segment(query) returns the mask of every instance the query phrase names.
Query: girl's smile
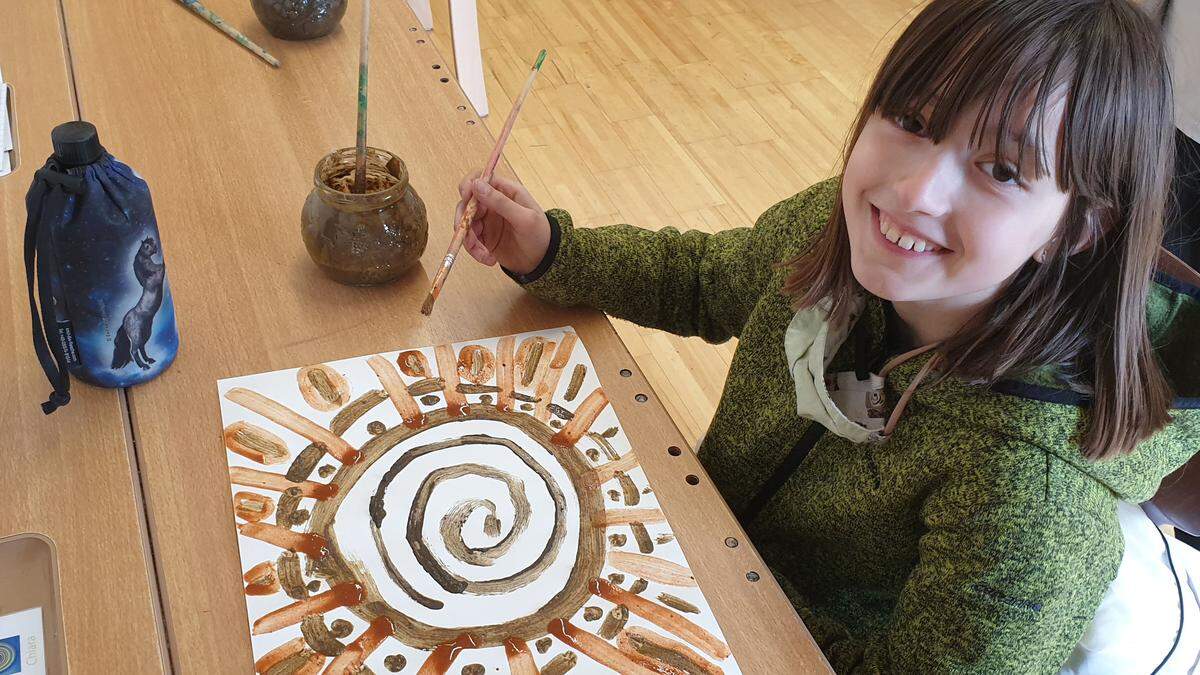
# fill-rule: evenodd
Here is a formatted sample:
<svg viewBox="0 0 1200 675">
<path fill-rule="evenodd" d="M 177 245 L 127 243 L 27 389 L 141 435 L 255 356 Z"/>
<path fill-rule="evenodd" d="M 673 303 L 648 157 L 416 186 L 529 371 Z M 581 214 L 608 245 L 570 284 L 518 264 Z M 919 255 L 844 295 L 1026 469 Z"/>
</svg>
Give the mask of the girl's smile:
<svg viewBox="0 0 1200 675">
<path fill-rule="evenodd" d="M 953 253 L 949 248 L 918 229 L 906 224 L 873 204 L 869 204 L 873 225 L 879 236 L 874 238 L 875 243 L 884 251 L 889 254 L 911 259 L 927 259 L 937 256 L 943 256 Z"/>
</svg>

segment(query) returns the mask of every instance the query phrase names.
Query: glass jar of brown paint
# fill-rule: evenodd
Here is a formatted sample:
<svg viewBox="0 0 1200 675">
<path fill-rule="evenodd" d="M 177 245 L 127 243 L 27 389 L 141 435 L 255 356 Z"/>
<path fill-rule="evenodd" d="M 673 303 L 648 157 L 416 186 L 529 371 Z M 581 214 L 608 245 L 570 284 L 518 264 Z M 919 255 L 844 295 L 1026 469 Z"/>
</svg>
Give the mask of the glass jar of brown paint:
<svg viewBox="0 0 1200 675">
<path fill-rule="evenodd" d="M 355 164 L 355 147 L 335 150 L 318 162 L 314 174 L 314 186 L 303 207 L 301 228 L 303 240 L 311 258 L 331 278 L 350 285 L 376 285 L 393 281 L 418 261 L 427 245 L 428 225 L 425 205 L 410 184 L 406 166 L 399 157 L 385 150 L 367 147 L 366 189 L 360 194 L 351 193 Z"/>
</svg>

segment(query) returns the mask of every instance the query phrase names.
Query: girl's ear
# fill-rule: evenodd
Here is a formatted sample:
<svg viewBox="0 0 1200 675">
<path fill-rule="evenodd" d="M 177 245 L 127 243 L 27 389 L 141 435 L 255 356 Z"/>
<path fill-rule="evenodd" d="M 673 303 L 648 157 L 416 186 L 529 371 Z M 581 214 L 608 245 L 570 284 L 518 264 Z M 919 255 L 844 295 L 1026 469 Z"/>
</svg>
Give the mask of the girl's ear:
<svg viewBox="0 0 1200 675">
<path fill-rule="evenodd" d="M 1110 222 L 1103 217 L 1103 208 L 1096 205 L 1082 206 L 1084 223 L 1069 252 L 1068 257 L 1074 256 L 1091 248 L 1103 236 L 1110 226 Z M 1034 254 L 1034 260 L 1040 264 L 1045 263 L 1059 248 L 1063 242 L 1060 234 L 1056 234 L 1040 249 Z"/>
</svg>

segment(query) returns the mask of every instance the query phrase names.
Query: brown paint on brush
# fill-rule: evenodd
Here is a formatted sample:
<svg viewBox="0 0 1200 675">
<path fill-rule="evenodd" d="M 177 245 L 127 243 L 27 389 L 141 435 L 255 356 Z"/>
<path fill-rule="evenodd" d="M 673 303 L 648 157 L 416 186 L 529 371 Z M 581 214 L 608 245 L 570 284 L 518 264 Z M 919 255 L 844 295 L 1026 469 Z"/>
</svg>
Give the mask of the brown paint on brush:
<svg viewBox="0 0 1200 675">
<path fill-rule="evenodd" d="M 511 637 L 504 641 L 505 650 L 511 675 L 540 675 L 536 663 L 528 646 L 522 639 Z"/>
<path fill-rule="evenodd" d="M 339 490 L 336 485 L 305 481 L 298 483 L 290 481 L 284 476 L 278 474 L 241 467 L 229 467 L 230 480 L 234 484 L 282 492 L 294 487 L 299 488 L 302 495 L 319 500 L 325 500 L 335 496 Z"/>
<path fill-rule="evenodd" d="M 535 417 L 543 422 L 547 421 L 552 412 L 564 411 L 561 407 L 551 404 L 563 371 L 569 361 L 578 339 L 574 333 L 564 333 L 562 340 L 555 349 L 553 356 L 549 361 L 548 366 L 538 379 L 538 383 L 535 389 L 535 394 L 541 399 L 536 410 Z M 558 411 L 552 410 L 558 407 Z"/>
<path fill-rule="evenodd" d="M 500 410 L 508 412 L 513 411 L 513 395 L 515 387 L 514 372 L 515 367 L 513 349 L 515 338 L 511 336 L 505 336 L 498 340 L 496 357 L 497 379 L 497 384 L 499 388 L 497 406 Z"/>
<path fill-rule="evenodd" d="M 460 351 L 457 363 L 457 372 L 460 380 L 465 380 L 478 385 L 491 380 L 495 370 L 495 360 L 490 350 L 481 345 L 468 345 Z"/>
<path fill-rule="evenodd" d="M 577 364 L 573 370 L 565 396 L 565 400 L 572 401 L 576 398 L 586 376 L 587 370 L 585 364 Z"/>
<path fill-rule="evenodd" d="M 415 397 L 422 396 L 436 392 L 441 392 L 445 386 L 445 380 L 440 377 L 433 377 L 416 381 L 408 386 L 408 390 L 411 395 Z"/>
<path fill-rule="evenodd" d="M 544 349 L 546 340 L 540 335 L 524 339 L 518 348 L 515 358 L 516 371 L 519 375 L 518 379 L 522 386 L 529 386 L 532 382 Z"/>
<path fill-rule="evenodd" d="M 659 675 L 655 672 L 617 649 L 604 640 L 578 628 L 563 619 L 554 619 L 547 628 L 547 632 L 602 665 L 614 671 L 627 675 Z"/>
<path fill-rule="evenodd" d="M 639 466 L 639 461 L 635 451 L 631 450 L 617 459 L 596 467 L 593 469 L 590 481 L 596 485 L 601 485 L 610 480 L 614 479 L 617 475 L 627 473 Z"/>
<path fill-rule="evenodd" d="M 330 423 L 330 430 L 339 436 L 343 434 L 360 418 L 380 403 L 387 400 L 388 396 L 383 390 L 375 389 L 365 393 L 353 401 L 334 416 Z"/>
<path fill-rule="evenodd" d="M 307 651 L 303 637 L 299 637 L 282 644 L 266 653 L 255 662 L 254 667 L 255 672 L 263 675 L 276 666 L 290 659 Z"/>
<path fill-rule="evenodd" d="M 630 527 L 631 531 L 641 553 L 647 554 L 652 553 L 654 549 L 654 545 L 644 524 L 640 522 L 631 522 Z"/>
<path fill-rule="evenodd" d="M 361 670 L 366 660 L 392 632 L 393 628 L 390 620 L 383 616 L 379 616 L 372 620 L 367 630 L 341 652 L 329 665 L 324 671 L 325 675 L 353 675 Z"/>
<path fill-rule="evenodd" d="M 615 604 L 624 604 L 633 613 L 664 630 L 681 638 L 717 660 L 724 660 L 730 656 L 730 650 L 724 643 L 706 630 L 673 610 L 617 587 L 602 579 L 592 579 L 589 583 L 589 588 L 594 594 Z"/>
<path fill-rule="evenodd" d="M 556 445 L 564 447 L 573 447 L 589 429 L 603 410 L 609 404 L 609 400 L 602 388 L 597 388 L 582 402 L 575 413 L 575 417 L 558 433 L 553 437 L 552 442 Z"/>
<path fill-rule="evenodd" d="M 656 597 L 661 603 L 676 610 L 687 613 L 699 614 L 700 610 L 697 606 L 683 599 L 668 593 L 663 592 Z"/>
<path fill-rule="evenodd" d="M 620 634 L 617 641 L 618 647 L 622 652 L 640 654 L 677 669 L 687 675 L 724 675 L 723 669 L 712 663 L 683 643 L 658 634 L 642 627 L 633 627 L 627 629 Z"/>
<path fill-rule="evenodd" d="M 453 641 L 439 646 L 433 650 L 420 669 L 417 675 L 444 675 L 457 657 L 463 650 L 476 648 L 479 644 L 475 638 L 468 633 L 464 633 Z"/>
<path fill-rule="evenodd" d="M 423 425 L 425 419 L 416 401 L 408 391 L 399 375 L 389 362 L 381 356 L 375 355 L 368 358 L 367 363 L 376 374 L 396 409 L 402 417 L 404 425 L 410 428 L 418 428 Z"/>
<path fill-rule="evenodd" d="M 634 594 L 639 594 L 645 591 L 648 587 L 648 580 L 639 578 L 630 587 L 629 591 Z"/>
<path fill-rule="evenodd" d="M 344 652 L 346 646 L 336 639 L 325 624 L 323 616 L 319 615 L 305 617 L 301 622 L 301 632 L 308 646 L 317 652 L 327 656 L 337 656 Z"/>
<path fill-rule="evenodd" d="M 439 376 L 445 380 L 444 394 L 446 398 L 446 404 L 447 412 L 452 416 L 462 416 L 468 411 L 466 397 L 457 391 L 458 379 L 458 364 L 451 346 L 444 344 L 435 347 L 435 354 Z"/>
<path fill-rule="evenodd" d="M 593 527 L 607 527 L 617 525 L 629 525 L 635 522 L 646 523 L 665 522 L 665 516 L 659 509 L 651 508 L 633 508 L 629 509 L 615 509 L 607 510 L 602 513 L 594 514 L 593 521 Z"/>
<path fill-rule="evenodd" d="M 288 480 L 299 483 L 307 479 L 324 456 L 327 451 L 322 443 L 311 443 L 302 450 L 293 461 L 285 475 Z"/>
<path fill-rule="evenodd" d="M 300 623 L 306 617 L 324 613 L 334 609 L 359 605 L 364 601 L 366 596 L 362 587 L 354 583 L 339 583 L 326 592 L 303 599 L 267 613 L 255 621 L 252 628 L 252 635 L 261 635 Z"/>
<path fill-rule="evenodd" d="M 574 668 L 577 664 L 578 658 L 574 652 L 568 651 L 559 654 L 552 658 L 541 670 L 541 675 L 563 675 Z"/>
<path fill-rule="evenodd" d="M 618 605 L 609 611 L 609 612 L 597 633 L 606 640 L 612 640 L 623 629 L 629 618 L 629 611 L 627 607 L 623 605 Z"/>
<path fill-rule="evenodd" d="M 227 399 L 263 416 L 272 421 L 306 438 L 310 441 L 323 443 L 327 448 L 329 453 L 344 464 L 352 464 L 360 460 L 360 453 L 338 435 L 271 399 L 256 392 L 239 387 L 231 389 L 224 395 Z"/>
<path fill-rule="evenodd" d="M 397 364 L 402 372 L 409 377 L 426 378 L 430 376 L 430 371 L 428 361 L 423 352 L 416 350 L 410 350 L 399 353 L 397 357 Z"/>
<path fill-rule="evenodd" d="M 281 588 L 274 564 L 270 561 L 265 561 L 252 567 L 242 576 L 246 583 L 245 594 L 249 596 L 256 596 L 271 595 L 279 592 Z"/>
<path fill-rule="evenodd" d="M 688 568 L 668 560 L 636 553 L 617 551 L 613 551 L 608 554 L 608 564 L 622 571 L 666 585 L 686 587 L 693 587 L 697 586 L 695 579 Z"/>
<path fill-rule="evenodd" d="M 300 600 L 308 597 L 309 593 L 304 583 L 298 556 L 295 552 L 285 551 L 276 561 L 276 570 L 281 586 L 286 594 L 293 599 Z"/>
<path fill-rule="evenodd" d="M 262 523 L 245 523 L 238 526 L 239 531 L 242 535 L 257 539 L 284 549 L 305 554 L 313 558 L 321 558 L 327 554 L 327 542 L 324 537 L 311 533 L 300 533 L 274 525 Z"/>
<path fill-rule="evenodd" d="M 275 504 L 270 497 L 256 493 L 244 491 L 238 491 L 234 496 L 234 508 L 236 516 L 248 522 L 259 522 L 270 516 L 275 511 Z"/>
<path fill-rule="evenodd" d="M 284 441 L 278 436 L 260 427 L 243 421 L 239 421 L 228 425 L 223 431 L 223 442 L 228 449 L 244 457 L 265 465 L 272 465 L 285 462 L 290 454 Z"/>
<path fill-rule="evenodd" d="M 297 372 L 297 381 L 300 392 L 305 401 L 315 409 L 325 412 L 333 411 L 350 401 L 350 388 L 349 384 L 343 375 L 325 363 L 301 368 Z"/>
</svg>

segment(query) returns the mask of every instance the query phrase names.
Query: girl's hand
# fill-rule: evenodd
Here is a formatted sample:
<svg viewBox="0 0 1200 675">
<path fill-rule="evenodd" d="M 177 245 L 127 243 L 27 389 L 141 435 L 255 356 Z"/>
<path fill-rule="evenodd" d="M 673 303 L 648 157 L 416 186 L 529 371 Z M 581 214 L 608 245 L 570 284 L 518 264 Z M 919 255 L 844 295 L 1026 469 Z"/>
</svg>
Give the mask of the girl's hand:
<svg viewBox="0 0 1200 675">
<path fill-rule="evenodd" d="M 461 200 L 457 207 L 454 222 L 456 226 L 472 194 L 477 199 L 477 209 L 464 240 L 464 247 L 479 262 L 490 266 L 498 263 L 515 274 L 522 275 L 532 272 L 542 260 L 549 246 L 551 229 L 547 216 L 525 188 L 519 183 L 494 175 L 490 185 L 479 179 L 481 171 L 474 171 L 465 177 L 459 187 Z"/>
</svg>

